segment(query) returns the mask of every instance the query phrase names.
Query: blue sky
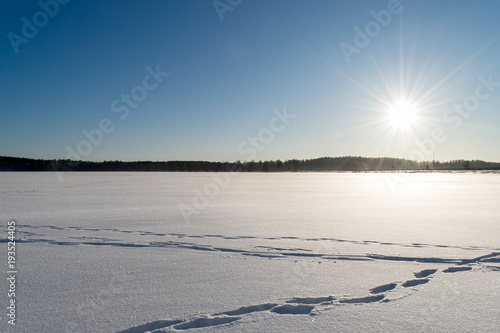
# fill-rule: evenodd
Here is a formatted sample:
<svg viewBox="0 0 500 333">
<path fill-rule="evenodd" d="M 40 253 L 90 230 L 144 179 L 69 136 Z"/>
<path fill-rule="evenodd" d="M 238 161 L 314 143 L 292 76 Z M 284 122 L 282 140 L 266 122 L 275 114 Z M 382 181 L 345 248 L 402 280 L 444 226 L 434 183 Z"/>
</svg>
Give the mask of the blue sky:
<svg viewBox="0 0 500 333">
<path fill-rule="evenodd" d="M 285 159 L 352 155 L 431 159 L 433 150 L 437 160 L 472 159 L 500 161 L 500 26 L 498 1 L 367 1 L 221 0 L 214 5 L 214 1 L 69 1 L 43 0 L 0 3 L 0 155 L 55 159 L 78 156 L 85 160 L 206 160 L 217 161 Z M 400 99 L 416 108 L 416 118 L 410 126 L 404 127 L 391 122 L 388 111 Z M 150 71 L 165 73 L 155 80 Z"/>
</svg>

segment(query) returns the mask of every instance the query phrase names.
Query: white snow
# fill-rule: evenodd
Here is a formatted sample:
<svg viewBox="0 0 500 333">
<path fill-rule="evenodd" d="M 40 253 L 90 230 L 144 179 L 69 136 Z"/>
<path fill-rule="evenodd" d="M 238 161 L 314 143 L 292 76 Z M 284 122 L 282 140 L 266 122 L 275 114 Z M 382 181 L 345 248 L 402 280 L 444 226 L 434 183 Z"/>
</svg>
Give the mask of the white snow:
<svg viewBox="0 0 500 333">
<path fill-rule="evenodd" d="M 405 174 L 395 186 L 389 181 L 399 174 L 369 173 L 64 173 L 61 183 L 55 173 L 0 173 L 0 207 L 3 230 L 1 252 L 7 257 L 7 221 L 17 222 L 17 319 L 15 328 L 7 323 L 7 281 L 2 283 L 0 332 L 379 332 L 500 332 L 500 173 L 425 173 Z M 187 218 L 186 206 L 193 209 Z M 8 268 L 4 259 L 4 276 Z"/>
</svg>

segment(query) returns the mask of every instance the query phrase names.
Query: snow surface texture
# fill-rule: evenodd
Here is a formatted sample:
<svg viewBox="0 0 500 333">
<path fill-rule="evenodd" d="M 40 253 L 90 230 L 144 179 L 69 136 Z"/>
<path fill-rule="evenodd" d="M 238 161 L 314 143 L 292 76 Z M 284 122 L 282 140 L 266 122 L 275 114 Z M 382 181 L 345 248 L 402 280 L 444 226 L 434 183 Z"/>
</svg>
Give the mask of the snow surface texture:
<svg viewBox="0 0 500 333">
<path fill-rule="evenodd" d="M 279 332 L 339 332 L 500 331 L 500 287 L 498 282 L 500 263 L 500 175 L 491 173 L 412 174 L 394 188 L 387 183 L 387 174 L 316 173 L 246 174 L 212 175 L 205 173 L 65 173 L 61 183 L 53 173 L 0 173 L 0 205 L 5 231 L 9 220 L 17 221 L 17 252 L 19 271 L 17 290 L 18 314 L 16 327 L 8 325 L 4 315 L 0 327 L 2 332 Z M 194 206 L 193 199 L 202 204 L 187 218 L 178 207 Z M 212 190 L 204 199 L 198 195 L 207 188 Z M 222 184 L 217 191 L 209 184 Z M 2 253 L 7 251 L 4 237 Z"/>
</svg>

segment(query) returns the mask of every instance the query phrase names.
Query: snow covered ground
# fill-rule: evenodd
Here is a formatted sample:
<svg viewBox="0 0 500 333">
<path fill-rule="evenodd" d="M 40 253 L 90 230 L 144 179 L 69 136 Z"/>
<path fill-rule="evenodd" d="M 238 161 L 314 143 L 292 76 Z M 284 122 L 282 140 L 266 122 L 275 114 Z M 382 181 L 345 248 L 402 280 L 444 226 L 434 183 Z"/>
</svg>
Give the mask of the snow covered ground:
<svg viewBox="0 0 500 333">
<path fill-rule="evenodd" d="M 17 244 L 16 326 L 7 324 L 7 280 L 2 278 L 2 332 L 368 332 L 500 332 L 500 173 L 465 173 L 424 173 L 408 174 L 394 182 L 395 174 L 373 173 L 263 173 L 226 174 L 192 173 L 64 173 L 61 180 L 53 173 L 0 173 L 0 208 L 3 232 L 2 238 L 3 270 L 7 276 L 7 221 L 17 222 Z"/>
</svg>

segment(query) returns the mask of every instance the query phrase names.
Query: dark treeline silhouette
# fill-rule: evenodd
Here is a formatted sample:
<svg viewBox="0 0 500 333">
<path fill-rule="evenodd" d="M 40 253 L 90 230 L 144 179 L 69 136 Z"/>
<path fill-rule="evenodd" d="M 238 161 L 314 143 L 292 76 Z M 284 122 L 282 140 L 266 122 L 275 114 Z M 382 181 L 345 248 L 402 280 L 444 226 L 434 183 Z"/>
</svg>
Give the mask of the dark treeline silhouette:
<svg viewBox="0 0 500 333">
<path fill-rule="evenodd" d="M 278 160 L 274 161 L 226 162 L 186 161 L 167 161 L 163 162 L 143 161 L 126 162 L 118 161 L 107 161 L 99 162 L 64 160 L 46 160 L 10 157 L 0 157 L 0 171 L 158 171 L 181 172 L 221 172 L 225 171 L 244 172 L 315 171 L 386 171 L 409 170 L 475 170 L 500 169 L 500 163 L 477 160 L 456 160 L 445 162 L 435 162 L 427 161 L 421 162 L 397 158 L 379 157 L 356 157 L 352 156 L 338 157 L 326 157 L 302 160 L 295 159 L 283 161 Z"/>
</svg>

